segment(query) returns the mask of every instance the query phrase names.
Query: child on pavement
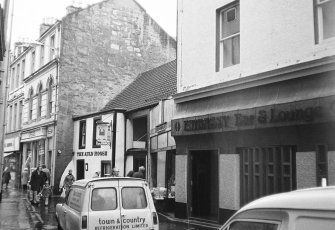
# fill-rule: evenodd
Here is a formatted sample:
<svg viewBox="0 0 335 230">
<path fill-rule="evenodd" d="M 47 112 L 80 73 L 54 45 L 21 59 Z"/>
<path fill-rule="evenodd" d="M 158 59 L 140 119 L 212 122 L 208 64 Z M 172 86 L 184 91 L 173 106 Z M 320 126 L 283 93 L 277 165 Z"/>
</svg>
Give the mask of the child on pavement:
<svg viewBox="0 0 335 230">
<path fill-rule="evenodd" d="M 51 195 L 51 186 L 49 184 L 48 179 L 43 186 L 42 191 L 41 189 L 41 194 L 44 199 L 45 203 L 45 206 L 49 206 L 48 205 L 49 196 Z"/>
</svg>

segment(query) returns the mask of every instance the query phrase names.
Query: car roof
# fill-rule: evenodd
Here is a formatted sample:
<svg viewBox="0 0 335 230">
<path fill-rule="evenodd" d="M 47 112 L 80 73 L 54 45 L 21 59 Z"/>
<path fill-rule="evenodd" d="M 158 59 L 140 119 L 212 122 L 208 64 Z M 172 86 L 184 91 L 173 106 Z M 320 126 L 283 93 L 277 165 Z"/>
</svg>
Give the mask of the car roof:
<svg viewBox="0 0 335 230">
<path fill-rule="evenodd" d="M 297 190 L 290 192 L 283 193 L 267 196 L 256 200 L 246 205 L 239 210 L 237 214 L 248 210 L 255 209 L 295 209 L 318 210 L 330 210 L 335 211 L 335 186 L 331 186 L 327 187 L 321 187 L 305 189 Z"/>
<path fill-rule="evenodd" d="M 98 178 L 84 179 L 78 180 L 73 183 L 73 186 L 77 186 L 86 187 L 89 182 L 102 181 L 118 181 L 122 180 L 127 181 L 145 181 L 144 179 L 129 177 L 101 177 L 103 178 Z"/>
</svg>

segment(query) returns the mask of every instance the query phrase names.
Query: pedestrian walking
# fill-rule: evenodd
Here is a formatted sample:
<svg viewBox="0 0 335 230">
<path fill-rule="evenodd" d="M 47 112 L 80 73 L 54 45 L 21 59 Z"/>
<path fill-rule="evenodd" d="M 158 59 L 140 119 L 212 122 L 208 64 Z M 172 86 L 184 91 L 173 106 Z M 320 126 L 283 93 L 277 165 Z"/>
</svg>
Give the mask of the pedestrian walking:
<svg viewBox="0 0 335 230">
<path fill-rule="evenodd" d="M 49 197 L 50 197 L 52 191 L 51 190 L 51 186 L 49 185 L 49 181 L 47 180 L 43 186 L 42 190 L 41 190 L 40 195 L 40 197 L 41 195 L 44 200 L 45 204 L 45 206 L 48 206 Z"/>
<path fill-rule="evenodd" d="M 115 168 L 113 168 L 112 173 L 112 177 L 119 177 L 119 169 Z"/>
<path fill-rule="evenodd" d="M 11 179 L 10 169 L 7 167 L 6 167 L 2 175 L 3 181 L 2 183 L 6 185 L 5 189 L 6 188 L 7 190 L 9 182 Z"/>
<path fill-rule="evenodd" d="M 46 169 L 46 165 L 43 164 L 42 166 L 42 170 L 45 174 L 46 178 L 46 180 L 50 182 L 50 171 L 47 167 Z"/>
<path fill-rule="evenodd" d="M 21 180 L 23 191 L 26 191 L 27 190 L 27 186 L 29 179 L 29 175 L 28 168 L 24 168 L 24 171 L 23 169 Z"/>
<path fill-rule="evenodd" d="M 131 170 L 127 173 L 127 177 L 133 177 L 134 172 L 135 171 Z"/>
<path fill-rule="evenodd" d="M 65 178 L 63 184 L 62 188 L 60 189 L 60 193 L 64 187 L 65 190 L 65 195 L 67 195 L 72 185 L 75 180 L 75 178 L 72 173 L 72 169 L 69 169 L 68 174 Z"/>
<path fill-rule="evenodd" d="M 133 177 L 138 178 L 145 179 L 145 167 L 144 166 L 140 166 L 139 169 L 139 171 L 138 172 L 134 172 Z"/>
<path fill-rule="evenodd" d="M 46 177 L 43 171 L 41 166 L 38 166 L 37 169 L 32 172 L 30 183 L 31 189 L 33 192 L 33 197 L 32 204 L 38 204 L 39 202 L 38 195 L 42 188 L 45 182 L 45 179 Z"/>
</svg>

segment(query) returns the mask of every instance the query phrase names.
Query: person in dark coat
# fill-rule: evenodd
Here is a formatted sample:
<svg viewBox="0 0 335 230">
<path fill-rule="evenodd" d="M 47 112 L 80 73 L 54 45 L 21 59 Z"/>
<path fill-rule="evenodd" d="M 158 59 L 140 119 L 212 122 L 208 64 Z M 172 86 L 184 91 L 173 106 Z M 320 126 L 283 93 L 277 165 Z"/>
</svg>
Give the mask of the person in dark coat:
<svg viewBox="0 0 335 230">
<path fill-rule="evenodd" d="M 8 185 L 11 178 L 11 176 L 10 171 L 7 167 L 3 173 L 2 178 L 3 178 L 3 182 L 1 183 L 6 184 L 6 190 L 8 187 Z"/>
<path fill-rule="evenodd" d="M 134 172 L 135 171 L 131 170 L 127 173 L 127 177 L 133 177 Z"/>
<path fill-rule="evenodd" d="M 23 190 L 25 191 L 27 190 L 27 186 L 29 179 L 29 175 L 28 168 L 24 168 L 24 172 L 23 170 L 21 180 Z"/>
<path fill-rule="evenodd" d="M 134 172 L 133 176 L 134 178 L 138 178 L 145 179 L 145 167 L 144 166 L 140 166 L 139 169 L 139 171 L 138 172 Z"/>
<path fill-rule="evenodd" d="M 38 194 L 41 190 L 44 184 L 46 179 L 46 175 L 45 174 L 42 170 L 42 167 L 40 166 L 38 166 L 38 168 L 32 172 L 30 183 L 31 189 L 33 192 L 33 199 L 32 203 L 34 204 L 38 204 L 39 200 L 38 202 L 37 196 Z"/>
</svg>

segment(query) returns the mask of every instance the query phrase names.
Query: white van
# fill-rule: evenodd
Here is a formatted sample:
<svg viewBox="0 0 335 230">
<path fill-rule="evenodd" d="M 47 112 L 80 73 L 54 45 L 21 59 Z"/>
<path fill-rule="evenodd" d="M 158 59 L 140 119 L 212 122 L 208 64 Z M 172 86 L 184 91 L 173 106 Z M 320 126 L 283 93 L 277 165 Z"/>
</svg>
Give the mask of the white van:
<svg viewBox="0 0 335 230">
<path fill-rule="evenodd" d="M 97 178 L 81 180 L 74 182 L 65 200 L 65 203 L 60 203 L 56 205 L 56 216 L 58 223 L 58 229 L 71 230 L 81 229 L 98 230 L 111 230 L 115 229 L 120 230 L 130 230 L 134 229 L 139 230 L 159 230 L 158 218 L 148 184 L 145 180 L 135 178 L 121 177 L 107 177 L 103 178 Z"/>
<path fill-rule="evenodd" d="M 335 186 L 329 187 L 322 187 L 298 190 L 290 192 L 273 195 L 261 198 L 250 203 L 243 207 L 224 224 L 220 230 L 252 230 L 256 229 L 269 230 L 335 230 Z"/>
</svg>

